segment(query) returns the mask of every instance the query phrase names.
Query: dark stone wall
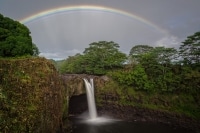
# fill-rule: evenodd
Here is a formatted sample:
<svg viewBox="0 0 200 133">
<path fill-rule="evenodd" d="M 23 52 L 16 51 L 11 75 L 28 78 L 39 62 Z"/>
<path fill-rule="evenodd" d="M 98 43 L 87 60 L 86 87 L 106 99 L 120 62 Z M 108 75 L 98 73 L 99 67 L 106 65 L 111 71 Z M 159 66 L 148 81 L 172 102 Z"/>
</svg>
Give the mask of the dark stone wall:
<svg viewBox="0 0 200 133">
<path fill-rule="evenodd" d="M 86 94 L 80 94 L 82 95 L 78 95 L 72 96 L 69 100 L 69 111 L 68 109 L 69 115 L 77 115 L 82 113 L 88 110 L 87 98 Z"/>
</svg>

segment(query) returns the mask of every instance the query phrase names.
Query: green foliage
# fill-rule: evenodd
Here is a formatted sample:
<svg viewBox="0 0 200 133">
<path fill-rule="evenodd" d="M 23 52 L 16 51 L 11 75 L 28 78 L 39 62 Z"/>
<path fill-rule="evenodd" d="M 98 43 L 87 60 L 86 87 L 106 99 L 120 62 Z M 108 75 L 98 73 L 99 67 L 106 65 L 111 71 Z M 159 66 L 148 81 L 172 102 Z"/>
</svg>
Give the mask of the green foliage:
<svg viewBox="0 0 200 133">
<path fill-rule="evenodd" d="M 143 67 L 139 65 L 137 65 L 137 66 L 130 70 L 126 71 L 120 70 L 108 73 L 109 75 L 119 83 L 122 85 L 132 86 L 133 88 L 137 90 L 141 90 L 152 91 L 153 87 L 153 86 L 150 81 L 149 81 L 147 76 Z"/>
<path fill-rule="evenodd" d="M 200 85 L 200 73 L 199 69 L 194 69 L 190 67 L 186 66 L 184 66 L 180 69 L 182 69 L 182 73 L 180 75 L 181 79 L 181 83 L 180 86 L 182 90 L 183 91 L 189 93 L 193 93 L 191 94 L 198 95 L 199 97 L 200 88 L 199 83 Z"/>
<path fill-rule="evenodd" d="M 153 50 L 153 47 L 146 45 L 137 45 L 133 47 L 132 48 L 129 53 L 129 63 L 133 63 L 137 64 L 138 63 L 141 56 L 150 52 Z"/>
<path fill-rule="evenodd" d="M 61 94 L 65 94 L 62 84 L 58 77 L 59 77 L 53 65 L 47 60 L 43 58 L 29 58 L 9 59 L 0 59 L 0 131 L 3 132 L 54 132 L 59 125 L 61 121 L 63 113 L 63 102 L 67 102 Z"/>
<path fill-rule="evenodd" d="M 181 92 L 177 94 L 175 93 L 168 93 L 150 92 L 135 90 L 135 88 L 131 86 L 119 85 L 117 80 L 109 80 L 111 81 L 107 82 L 103 88 L 98 88 L 97 91 L 97 95 L 98 105 L 102 105 L 105 101 L 101 98 L 105 98 L 105 96 L 109 94 L 110 97 L 116 97 L 117 100 L 110 99 L 108 98 L 106 102 L 110 104 L 115 104 L 125 106 L 127 105 L 136 107 L 147 108 L 151 110 L 156 110 L 165 112 L 169 112 L 171 114 L 175 114 L 187 116 L 193 118 L 197 120 L 200 120 L 200 102 L 198 102 L 199 97 L 195 97 L 195 95 L 187 93 Z M 104 95 L 104 97 L 101 96 Z"/>
<path fill-rule="evenodd" d="M 200 84 L 199 69 L 198 67 L 194 67 L 194 65 L 198 66 L 198 63 L 189 66 L 181 65 L 177 65 L 178 54 L 177 50 L 173 48 L 157 47 L 154 48 L 147 45 L 135 45 L 131 50 L 129 55 L 132 59 L 132 62 L 123 69 L 118 70 L 110 72 L 109 74 L 111 77 L 122 85 L 127 86 L 132 86 L 136 90 L 145 90 L 150 92 L 169 93 L 190 93 L 197 96 L 200 91 L 200 86 L 197 84 Z M 196 37 L 196 41 L 198 42 L 198 37 Z M 190 55 L 186 55 L 189 57 L 192 57 Z"/>
<path fill-rule="evenodd" d="M 33 56 L 38 56 L 40 53 L 38 47 L 37 48 L 36 44 L 32 43 L 34 44 L 32 44 Z"/>
<path fill-rule="evenodd" d="M 129 55 L 129 64 L 123 64 L 126 60 L 126 55 L 122 53 L 118 50 L 119 45 L 113 42 L 109 42 L 103 41 L 91 43 L 89 48 L 86 48 L 83 55 L 80 54 L 67 58 L 59 70 L 63 73 L 81 73 L 101 75 L 106 74 L 110 76 L 122 86 L 127 86 L 132 87 L 136 90 L 141 90 L 150 92 L 169 93 L 190 93 L 195 95 L 197 98 L 200 91 L 199 80 L 200 82 L 199 71 L 198 58 L 199 45 L 198 47 L 199 40 L 199 36 L 198 32 L 193 35 L 188 37 L 188 38 L 181 47 L 181 51 L 183 48 L 188 49 L 189 46 L 193 46 L 191 48 L 196 55 L 192 58 L 191 54 L 182 54 L 183 56 L 178 58 L 178 54 L 177 50 L 173 48 L 159 47 L 153 47 L 146 45 L 137 45 L 132 48 Z M 193 64 L 188 66 L 178 64 L 178 60 L 187 58 L 196 59 L 196 64 L 193 60 Z"/>
<path fill-rule="evenodd" d="M 65 60 L 61 62 L 59 67 L 58 69 L 60 73 L 84 73 L 84 69 L 85 69 L 86 62 L 84 62 L 84 58 L 83 55 L 79 54 L 74 55 L 76 56 L 69 56 L 68 59 Z"/>
<path fill-rule="evenodd" d="M 97 74 L 99 75 L 106 74 L 113 79 L 112 83 L 107 83 L 105 87 L 97 92 L 105 95 L 110 94 L 117 100 L 108 102 L 117 102 L 117 104 L 138 106 L 145 107 L 153 109 L 176 112 L 179 113 L 196 118 L 200 118 L 200 113 L 199 109 L 200 103 L 199 96 L 200 98 L 200 71 L 197 57 L 199 49 L 198 45 L 194 45 L 195 47 L 191 48 L 196 55 L 192 57 L 191 54 L 179 54 L 179 59 L 177 50 L 173 48 L 159 47 L 153 47 L 146 45 L 137 45 L 132 48 L 129 55 L 129 60 L 128 64 L 125 64 L 126 59 L 125 54 L 118 51 L 119 45 L 112 42 L 101 41 L 90 44 L 90 47 L 85 49 L 83 55 L 79 54 L 68 58 L 65 62 L 62 67 L 63 72 L 72 73 L 78 73 Z M 193 60 L 192 64 L 186 63 L 179 64 L 180 59 Z M 195 44 L 199 44 L 197 36 Z M 102 101 L 99 97 L 98 101 L 99 103 Z M 184 46 L 187 50 L 188 46 L 187 43 L 187 48 Z"/>
<path fill-rule="evenodd" d="M 176 60 L 177 56 L 177 52 L 174 48 L 156 47 L 152 50 L 152 51 L 146 54 L 143 54 L 140 59 L 140 62 L 145 69 L 146 74 L 147 73 L 149 81 L 150 79 L 154 85 L 154 89 L 157 90 L 166 92 L 166 91 L 170 92 L 176 90 L 175 86 L 173 88 L 173 86 L 176 82 L 177 78 L 174 78 L 177 76 L 173 74 L 171 70 L 173 65 L 172 66 L 172 62 Z M 172 86 L 170 85 L 173 84 Z"/>
<path fill-rule="evenodd" d="M 0 57 L 12 57 L 28 55 L 33 55 L 35 56 L 39 54 L 39 51 L 35 44 L 32 44 L 32 38 L 31 38 L 29 29 L 24 25 L 18 22 L 4 16 L 0 14 Z"/>
<path fill-rule="evenodd" d="M 198 64 L 199 66 L 200 60 L 200 32 L 197 32 L 192 35 L 187 37 L 187 38 L 180 47 L 179 49 L 180 49 L 179 53 L 180 55 L 183 59 L 183 63 L 186 64 L 190 64 L 188 65 L 194 64 Z"/>
<path fill-rule="evenodd" d="M 126 55 L 118 50 L 119 46 L 119 45 L 113 42 L 99 41 L 101 42 L 97 42 L 91 43 L 89 48 L 86 48 L 83 55 L 79 54 L 78 54 L 74 56 L 70 56 L 63 64 L 59 69 L 61 73 L 85 73 L 90 74 L 101 75 L 105 74 L 110 70 L 120 68 L 124 65 L 123 64 L 126 60 Z"/>
<path fill-rule="evenodd" d="M 100 74 L 105 74 L 107 70 L 109 70 L 115 68 L 122 67 L 123 63 L 125 62 L 126 56 L 126 55 L 122 53 L 118 50 L 119 46 L 117 43 L 111 42 L 101 41 L 99 42 L 95 42 L 90 44 L 90 47 L 85 49 L 84 54 L 85 58 L 87 62 L 86 71 L 86 73 L 95 74 L 102 75 Z"/>
</svg>

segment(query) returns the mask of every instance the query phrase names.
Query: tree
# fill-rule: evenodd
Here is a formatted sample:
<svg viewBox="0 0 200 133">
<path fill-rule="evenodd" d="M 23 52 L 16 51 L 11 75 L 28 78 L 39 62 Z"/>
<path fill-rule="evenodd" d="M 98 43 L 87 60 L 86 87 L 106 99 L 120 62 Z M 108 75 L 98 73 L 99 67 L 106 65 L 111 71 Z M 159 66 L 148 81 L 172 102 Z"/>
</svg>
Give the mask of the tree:
<svg viewBox="0 0 200 133">
<path fill-rule="evenodd" d="M 37 48 L 36 44 L 32 43 L 34 44 L 32 44 L 33 56 L 38 56 L 40 53 L 38 47 Z"/>
<path fill-rule="evenodd" d="M 143 67 L 139 64 L 134 67 L 128 70 L 123 70 L 123 69 L 110 72 L 107 74 L 110 76 L 120 84 L 126 86 L 131 86 L 135 89 L 138 90 L 153 91 L 154 89 L 154 85 L 149 79 L 148 81 L 148 77 L 144 69 L 144 67 Z"/>
<path fill-rule="evenodd" d="M 200 81 L 200 44 L 200 31 L 199 31 L 190 36 L 187 37 L 187 38 L 180 47 L 179 50 L 179 54 L 182 59 L 181 72 L 181 88 L 184 89 L 185 92 L 189 93 L 193 93 L 194 95 L 199 94 L 200 90 L 200 85 L 199 87 Z M 199 95 L 196 96 L 199 97 Z"/>
<path fill-rule="evenodd" d="M 155 47 L 155 48 L 151 50 L 152 51 L 145 54 L 142 54 L 139 60 L 141 64 L 143 64 L 144 67 L 148 67 L 150 65 L 154 65 L 154 67 L 157 66 L 162 66 L 163 73 L 161 74 L 164 74 L 164 68 L 167 68 L 170 64 L 177 59 L 177 50 L 173 48 L 157 47 Z"/>
<path fill-rule="evenodd" d="M 163 64 L 170 64 L 177 59 L 177 50 L 174 48 L 157 47 L 156 46 L 152 52 L 152 53 L 156 55 L 156 59 L 158 63 Z"/>
<path fill-rule="evenodd" d="M 84 63 L 83 59 L 83 55 L 79 54 L 77 54 L 73 56 L 69 56 L 66 60 L 65 59 L 59 68 L 59 71 L 62 73 L 84 73 L 84 70 L 83 61 Z"/>
<path fill-rule="evenodd" d="M 35 55 L 39 54 L 39 51 L 35 44 L 32 43 L 32 39 L 30 35 L 30 32 L 28 28 L 22 24 L 9 18 L 5 17 L 4 16 L 0 14 L 0 57 L 11 57 L 27 55 Z"/>
<path fill-rule="evenodd" d="M 61 66 L 59 70 L 62 73 L 83 73 L 100 75 L 105 74 L 110 70 L 112 69 L 121 68 L 126 60 L 126 55 L 118 50 L 119 46 L 117 43 L 104 41 L 99 41 L 101 42 L 94 42 L 90 44 L 89 43 L 90 47 L 84 49 L 83 55 L 79 54 L 74 55 L 76 56 L 71 56 L 67 58 Z"/>
<path fill-rule="evenodd" d="M 118 68 L 123 66 L 123 64 L 126 60 L 126 55 L 123 53 L 119 51 L 119 46 L 117 43 L 110 41 L 111 42 L 104 41 L 100 41 L 98 42 L 94 42 L 90 44 L 89 43 L 90 47 L 85 49 L 84 54 L 84 61 L 88 63 L 85 63 L 86 72 L 92 74 L 105 74 L 107 70 Z"/>
<path fill-rule="evenodd" d="M 135 64 L 139 63 L 139 59 L 141 56 L 141 55 L 151 52 L 153 49 L 153 47 L 146 45 L 137 45 L 133 47 L 132 48 L 129 53 L 129 63 L 132 63 L 130 64 L 135 63 L 137 63 Z"/>
<path fill-rule="evenodd" d="M 155 47 L 152 51 L 145 54 L 142 54 L 140 58 L 139 57 L 139 61 L 144 68 L 145 68 L 145 72 L 146 72 L 150 80 L 156 83 L 156 87 L 159 88 L 160 88 L 164 91 L 168 91 L 171 89 L 169 88 L 170 82 L 168 81 L 172 81 L 169 79 L 173 77 L 171 76 L 174 75 L 170 73 L 171 71 L 172 62 L 176 60 L 177 56 L 177 50 L 173 48 L 157 47 Z"/>
<path fill-rule="evenodd" d="M 192 35 L 187 37 L 187 38 L 180 47 L 179 50 L 180 50 L 179 53 L 180 55 L 183 59 L 184 64 L 199 64 L 200 62 L 200 32 L 197 32 Z"/>
</svg>

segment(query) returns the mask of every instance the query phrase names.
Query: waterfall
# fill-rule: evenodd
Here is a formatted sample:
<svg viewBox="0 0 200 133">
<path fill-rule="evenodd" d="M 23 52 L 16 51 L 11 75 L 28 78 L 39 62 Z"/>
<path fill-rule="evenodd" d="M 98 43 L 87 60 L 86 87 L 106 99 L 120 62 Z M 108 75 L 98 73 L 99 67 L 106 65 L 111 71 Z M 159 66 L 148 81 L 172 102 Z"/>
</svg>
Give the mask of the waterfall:
<svg viewBox="0 0 200 133">
<path fill-rule="evenodd" d="M 94 90 L 94 86 L 93 79 L 90 79 L 90 82 L 86 79 L 84 77 L 83 81 L 84 79 L 86 91 L 87 97 L 88 106 L 89 114 L 90 118 L 93 119 L 97 118 L 97 112 L 95 103 Z"/>
</svg>

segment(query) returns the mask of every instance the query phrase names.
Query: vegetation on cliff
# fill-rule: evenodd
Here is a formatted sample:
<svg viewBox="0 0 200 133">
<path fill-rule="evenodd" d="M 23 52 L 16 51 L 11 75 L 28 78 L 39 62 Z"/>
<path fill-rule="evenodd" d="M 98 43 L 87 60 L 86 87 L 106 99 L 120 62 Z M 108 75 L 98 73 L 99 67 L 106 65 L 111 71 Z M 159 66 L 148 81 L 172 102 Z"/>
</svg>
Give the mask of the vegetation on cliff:
<svg viewBox="0 0 200 133">
<path fill-rule="evenodd" d="M 200 99 L 199 101 L 200 93 L 200 65 L 199 59 L 200 53 L 199 49 L 200 45 L 200 32 L 198 32 L 188 37 L 183 43 L 178 50 L 174 48 L 158 47 L 153 47 L 146 45 L 137 45 L 133 47 L 130 51 L 129 56 L 125 57 L 123 53 L 119 54 L 116 56 L 114 51 L 110 50 L 104 50 L 109 42 L 100 42 L 92 43 L 89 48 L 86 48 L 83 55 L 80 54 L 70 57 L 64 61 L 59 70 L 62 73 L 82 73 L 98 75 L 105 74 L 109 76 L 113 79 L 113 83 L 107 85 L 102 92 L 111 93 L 120 97 L 120 102 L 126 104 L 136 104 L 127 99 L 138 99 L 139 96 L 141 96 L 139 101 L 144 101 L 138 104 L 141 106 L 144 106 L 150 108 L 158 109 L 162 109 L 168 111 L 173 111 L 185 114 L 194 118 L 200 119 Z M 113 48 L 110 49 L 116 49 L 116 46 L 109 45 Z M 118 66 L 114 64 L 118 61 Z M 87 52 L 88 49 L 90 52 Z"/>
<path fill-rule="evenodd" d="M 66 105 L 64 108 L 64 106 L 67 101 L 66 96 L 64 96 L 65 92 L 63 84 L 59 78 L 58 74 L 51 62 L 46 59 L 42 58 L 27 58 L 11 59 L 1 58 L 0 61 L 0 131 L 5 132 L 54 132 L 62 123 L 62 118 L 63 114 L 67 109 Z"/>
<path fill-rule="evenodd" d="M 56 130 L 63 128 L 63 116 L 66 116 L 68 109 L 68 100 L 67 93 L 62 81 L 53 64 L 48 60 L 44 58 L 35 57 L 40 53 L 37 47 L 34 43 L 33 44 L 29 29 L 24 25 L 0 14 L 0 132 L 8 133 L 17 132 L 21 133 L 30 132 L 56 132 Z"/>
<path fill-rule="evenodd" d="M 108 82 L 106 82 L 104 86 L 98 87 L 98 85 L 96 85 L 96 89 L 97 93 L 96 92 L 97 105 L 101 107 L 102 106 L 111 104 L 115 105 L 126 106 L 130 106 L 143 108 L 157 111 L 166 112 L 170 114 L 172 113 L 174 114 L 186 116 L 194 119 L 199 121 L 200 119 L 200 107 L 198 102 L 193 95 L 185 93 L 165 93 L 151 92 L 151 93 L 144 91 L 135 90 L 133 87 L 120 85 L 115 81 L 111 80 Z"/>
</svg>

